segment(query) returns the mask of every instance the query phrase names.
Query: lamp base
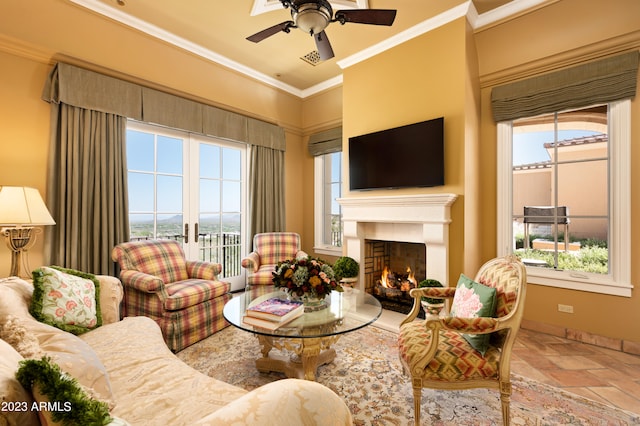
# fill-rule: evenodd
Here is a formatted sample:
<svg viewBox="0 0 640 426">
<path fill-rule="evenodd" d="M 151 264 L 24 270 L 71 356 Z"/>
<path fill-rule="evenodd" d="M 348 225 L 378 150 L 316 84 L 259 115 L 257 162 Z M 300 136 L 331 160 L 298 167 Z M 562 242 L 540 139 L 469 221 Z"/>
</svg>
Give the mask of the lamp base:
<svg viewBox="0 0 640 426">
<path fill-rule="evenodd" d="M 7 247 L 12 251 L 10 276 L 14 276 L 21 277 L 21 264 L 23 260 L 22 254 L 32 247 L 35 243 L 37 234 L 41 232 L 41 228 L 25 227 L 13 227 L 9 228 L 4 228 L 1 232 L 5 235 Z M 25 257 L 25 263 L 28 263 L 28 259 Z"/>
</svg>

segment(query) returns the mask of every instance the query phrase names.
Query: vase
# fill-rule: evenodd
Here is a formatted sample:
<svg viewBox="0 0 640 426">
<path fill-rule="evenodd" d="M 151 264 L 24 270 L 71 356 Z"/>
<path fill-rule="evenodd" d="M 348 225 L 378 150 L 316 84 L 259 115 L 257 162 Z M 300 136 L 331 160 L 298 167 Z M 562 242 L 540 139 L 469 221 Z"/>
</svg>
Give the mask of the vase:
<svg viewBox="0 0 640 426">
<path fill-rule="evenodd" d="M 426 314 L 430 316 L 439 316 L 440 313 L 444 306 L 444 303 L 432 304 L 421 300 L 421 304 Z"/>
<path fill-rule="evenodd" d="M 314 293 L 306 293 L 301 296 L 291 294 L 290 299 L 295 300 L 302 301 L 304 308 L 304 313 L 318 311 L 327 308 L 328 306 L 324 297 L 319 297 Z"/>
<path fill-rule="evenodd" d="M 358 279 L 357 277 L 352 277 L 348 278 L 342 278 L 340 282 L 340 284 L 344 290 L 345 294 L 350 294 L 357 283 Z"/>
</svg>

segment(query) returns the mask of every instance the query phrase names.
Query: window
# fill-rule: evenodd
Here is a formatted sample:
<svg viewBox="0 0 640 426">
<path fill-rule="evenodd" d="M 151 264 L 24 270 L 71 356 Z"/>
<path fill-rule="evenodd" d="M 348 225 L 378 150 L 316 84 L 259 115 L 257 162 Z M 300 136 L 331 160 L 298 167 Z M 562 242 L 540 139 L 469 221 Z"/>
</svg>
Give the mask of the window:
<svg viewBox="0 0 640 426">
<path fill-rule="evenodd" d="M 527 266 L 529 282 L 544 285 L 625 296 L 631 296 L 630 273 L 630 172 L 629 156 L 630 142 L 630 101 L 619 102 L 519 119 L 498 124 L 498 254 L 516 253 Z"/>
<path fill-rule="evenodd" d="M 342 231 L 341 208 L 337 201 L 341 196 L 342 180 L 342 152 L 334 152 L 326 154 L 315 156 L 315 245 L 314 250 L 320 253 L 339 256 L 342 254 Z"/>
<path fill-rule="evenodd" d="M 127 132 L 127 149 L 130 234 L 130 240 L 151 239 L 174 239 L 181 242 L 187 258 L 223 264 L 223 277 L 232 284 L 232 289 L 244 288 L 244 271 L 240 263 L 246 252 L 244 241 L 246 196 L 245 183 L 246 145 L 134 122 L 129 122 Z"/>
</svg>

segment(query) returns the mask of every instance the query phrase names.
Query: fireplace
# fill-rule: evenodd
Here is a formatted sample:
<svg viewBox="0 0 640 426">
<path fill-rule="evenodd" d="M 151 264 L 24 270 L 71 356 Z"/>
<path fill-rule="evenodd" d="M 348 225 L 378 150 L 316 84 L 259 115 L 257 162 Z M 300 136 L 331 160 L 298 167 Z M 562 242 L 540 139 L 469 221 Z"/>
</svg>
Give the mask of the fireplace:
<svg viewBox="0 0 640 426">
<path fill-rule="evenodd" d="M 373 270 L 380 266 L 380 258 L 388 257 L 390 269 L 400 269 L 394 272 L 401 274 L 406 271 L 406 266 L 410 266 L 417 282 L 427 278 L 435 279 L 446 285 L 448 281 L 448 262 L 450 207 L 457 198 L 456 194 L 419 194 L 421 195 L 359 197 L 343 198 L 338 200 L 342 208 L 342 215 L 344 227 L 343 242 L 344 254 L 353 258 L 365 266 L 356 287 L 363 292 L 374 292 L 376 277 Z M 393 251 L 416 250 L 420 255 L 411 255 L 411 261 L 414 265 L 397 265 L 400 261 L 394 261 L 394 268 L 391 266 Z M 391 248 L 388 255 L 383 252 L 388 244 Z M 371 256 L 373 251 L 377 251 L 377 256 Z"/>
<path fill-rule="evenodd" d="M 383 308 L 407 314 L 410 310 L 414 300 L 409 295 L 410 289 L 415 288 L 419 282 L 426 278 L 426 246 L 422 243 L 416 243 L 376 240 L 365 239 L 365 244 L 363 268 L 364 290 L 378 298 Z"/>
</svg>

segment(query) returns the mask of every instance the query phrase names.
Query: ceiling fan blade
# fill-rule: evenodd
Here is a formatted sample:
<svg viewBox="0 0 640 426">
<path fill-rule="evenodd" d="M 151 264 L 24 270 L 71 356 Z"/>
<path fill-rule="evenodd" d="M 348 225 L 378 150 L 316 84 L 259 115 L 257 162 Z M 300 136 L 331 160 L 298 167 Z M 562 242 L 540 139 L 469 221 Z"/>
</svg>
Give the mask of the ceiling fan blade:
<svg viewBox="0 0 640 426">
<path fill-rule="evenodd" d="M 331 45 L 325 31 L 313 35 L 316 45 L 321 60 L 326 60 L 330 59 L 334 57 L 334 53 Z"/>
<path fill-rule="evenodd" d="M 268 28 L 246 38 L 246 39 L 255 43 L 257 43 L 281 31 L 288 33 L 290 32 L 290 28 L 294 27 L 295 23 L 292 21 L 286 21 Z"/>
<path fill-rule="evenodd" d="M 388 9 L 363 9 L 361 10 L 344 10 L 336 12 L 334 20 L 338 21 L 342 24 L 349 22 L 354 23 L 380 25 L 391 26 L 395 19 L 397 11 Z"/>
</svg>

